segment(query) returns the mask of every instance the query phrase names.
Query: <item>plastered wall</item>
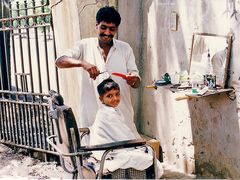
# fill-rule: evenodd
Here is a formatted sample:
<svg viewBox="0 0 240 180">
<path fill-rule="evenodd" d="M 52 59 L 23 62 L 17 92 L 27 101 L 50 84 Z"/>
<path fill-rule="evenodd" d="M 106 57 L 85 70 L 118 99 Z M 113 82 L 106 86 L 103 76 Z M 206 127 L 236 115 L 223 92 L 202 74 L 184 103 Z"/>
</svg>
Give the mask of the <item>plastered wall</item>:
<svg viewBox="0 0 240 180">
<path fill-rule="evenodd" d="M 119 0 L 112 3 L 118 7 L 122 17 L 122 22 L 119 28 L 118 38 L 125 41 L 129 42 L 133 48 L 142 79 L 142 86 L 138 89 L 133 91 L 133 98 L 136 122 L 140 132 L 160 140 L 163 151 L 164 159 L 165 163 L 182 172 L 189 173 L 196 173 L 198 177 L 211 178 L 232 178 L 236 179 L 240 178 L 240 137 L 239 124 L 240 92 L 239 78 L 240 66 L 240 52 L 239 47 L 240 39 L 239 35 L 240 17 L 239 13 L 232 17 L 231 16 L 234 11 L 233 1 L 227 0 L 170 0 Z M 161 79 L 162 74 L 166 72 L 171 72 L 187 70 L 189 64 L 192 35 L 195 32 L 201 32 L 221 34 L 225 35 L 231 31 L 234 33 L 234 38 L 232 50 L 231 67 L 231 77 L 229 85 L 234 87 L 236 91 L 236 99 L 232 100 L 225 94 L 218 95 L 197 99 L 177 101 L 174 99 L 180 95 L 172 92 L 163 88 L 159 88 L 156 90 L 144 88 L 145 86 L 151 84 L 153 80 Z M 89 6 L 79 15 L 84 1 L 79 1 L 75 0 L 67 1 L 63 0 L 60 4 L 53 8 L 54 22 L 58 52 L 60 54 L 68 47 L 81 37 L 86 37 L 94 35 L 94 30 L 95 22 L 94 18 L 97 6 Z M 61 70 L 60 75 L 63 84 L 65 85 L 62 91 L 67 96 L 67 103 L 70 104 L 77 115 L 78 104 L 76 99 L 79 88 L 77 84 L 77 70 Z M 173 10 L 178 14 L 179 18 L 177 31 L 171 31 L 170 26 L 170 15 Z M 240 2 L 237 0 L 235 2 L 237 12 L 240 11 Z M 80 19 L 84 17 L 84 21 Z"/>
<path fill-rule="evenodd" d="M 140 46 L 144 49 L 139 62 L 142 74 L 142 87 L 138 101 L 141 102 L 138 115 L 139 129 L 146 134 L 160 140 L 164 153 L 164 161 L 179 170 L 186 173 L 196 173 L 198 177 L 213 178 L 224 178 L 228 177 L 235 178 L 240 178 L 239 160 L 240 154 L 238 151 L 239 147 L 239 97 L 239 49 L 237 48 L 239 45 L 239 13 L 232 17 L 234 5 L 231 1 L 220 0 L 216 1 L 200 1 L 178 0 L 174 1 L 154 0 L 148 1 L 141 1 L 141 10 L 133 8 L 138 6 L 128 6 L 128 9 L 120 9 L 122 14 L 128 14 L 130 9 L 136 15 L 127 16 L 128 25 L 123 27 L 127 33 L 119 38 L 124 38 L 126 34 L 130 34 L 142 29 L 142 43 L 133 43 L 136 47 Z M 189 100 L 177 101 L 174 99 L 180 95 L 163 88 L 151 90 L 144 87 L 149 84 L 154 80 L 161 79 L 162 74 L 166 72 L 171 73 L 177 71 L 183 71 L 188 69 L 192 36 L 193 32 L 201 32 L 227 35 L 231 30 L 235 35 L 232 49 L 231 68 L 231 78 L 229 86 L 233 86 L 236 90 L 236 99 L 232 100 L 225 94 L 212 96 L 195 100 Z M 173 10 L 179 15 L 178 27 L 177 31 L 170 30 L 170 15 Z M 135 16 L 142 18 L 142 26 L 136 23 L 133 28 L 128 24 L 133 24 Z M 119 7 L 123 6 L 127 2 L 119 1 Z M 238 0 L 236 2 L 236 8 L 240 9 Z M 131 43 L 131 35 L 130 39 L 126 38 Z"/>
</svg>

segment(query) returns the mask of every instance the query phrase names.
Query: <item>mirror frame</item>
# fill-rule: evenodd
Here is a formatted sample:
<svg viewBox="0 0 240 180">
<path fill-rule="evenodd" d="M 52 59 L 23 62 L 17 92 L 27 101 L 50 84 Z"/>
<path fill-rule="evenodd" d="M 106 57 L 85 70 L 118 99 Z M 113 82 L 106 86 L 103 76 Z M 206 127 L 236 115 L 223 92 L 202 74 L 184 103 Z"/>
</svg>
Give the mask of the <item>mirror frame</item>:
<svg viewBox="0 0 240 180">
<path fill-rule="evenodd" d="M 227 46 L 226 61 L 224 72 L 223 85 L 222 84 L 221 88 L 228 88 L 228 81 L 230 77 L 230 67 L 231 51 L 232 47 L 233 35 L 232 33 L 228 33 L 227 35 L 223 35 L 208 33 L 193 33 L 192 40 L 190 56 L 190 60 L 188 69 L 188 73 L 190 76 L 190 71 L 192 59 L 193 48 L 194 44 L 194 39 L 196 35 L 205 36 L 218 37 L 222 37 L 226 38 L 227 42 Z"/>
</svg>

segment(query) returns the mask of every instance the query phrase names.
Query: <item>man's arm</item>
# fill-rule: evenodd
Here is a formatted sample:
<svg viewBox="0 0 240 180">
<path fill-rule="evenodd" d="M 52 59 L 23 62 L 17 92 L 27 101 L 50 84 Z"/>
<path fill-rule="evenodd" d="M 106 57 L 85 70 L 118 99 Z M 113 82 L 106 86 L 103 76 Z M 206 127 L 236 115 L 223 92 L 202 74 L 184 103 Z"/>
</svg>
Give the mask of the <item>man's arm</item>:
<svg viewBox="0 0 240 180">
<path fill-rule="evenodd" d="M 83 67 L 83 61 L 77 60 L 73 58 L 66 56 L 62 56 L 60 57 L 57 59 L 56 59 L 55 63 L 58 68 L 66 68 L 79 67 Z"/>
<path fill-rule="evenodd" d="M 100 72 L 98 68 L 94 65 L 82 60 L 75 59 L 71 57 L 66 56 L 62 56 L 57 59 L 56 59 L 55 63 L 58 68 L 66 68 L 81 67 L 89 73 L 90 77 L 90 78 L 94 79 L 98 76 Z"/>
</svg>

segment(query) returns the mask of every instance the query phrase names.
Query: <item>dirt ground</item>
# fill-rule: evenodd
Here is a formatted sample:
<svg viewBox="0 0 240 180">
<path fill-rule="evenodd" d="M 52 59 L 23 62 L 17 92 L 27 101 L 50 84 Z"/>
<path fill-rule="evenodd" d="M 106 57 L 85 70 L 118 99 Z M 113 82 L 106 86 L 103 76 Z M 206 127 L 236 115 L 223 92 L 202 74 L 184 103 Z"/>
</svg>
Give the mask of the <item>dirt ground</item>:
<svg viewBox="0 0 240 180">
<path fill-rule="evenodd" d="M 21 150 L 20 150 L 16 152 L 8 147 L 2 144 L 0 144 L 0 179 L 32 179 L 71 179 L 71 175 L 65 172 L 64 171 L 60 166 L 57 166 L 55 162 L 42 162 L 39 160 L 30 157 L 26 155 L 25 151 Z"/>
<path fill-rule="evenodd" d="M 72 178 L 71 174 L 65 172 L 61 166 L 57 166 L 56 162 L 41 162 L 40 160 L 29 157 L 26 153 L 26 150 L 22 149 L 17 149 L 19 150 L 15 151 L 8 147 L 2 144 L 0 144 L 0 179 L 70 179 Z M 194 179 L 195 175 L 188 175 L 178 172 L 174 170 L 169 167 L 164 166 L 164 174 L 162 178 L 165 179 Z"/>
</svg>

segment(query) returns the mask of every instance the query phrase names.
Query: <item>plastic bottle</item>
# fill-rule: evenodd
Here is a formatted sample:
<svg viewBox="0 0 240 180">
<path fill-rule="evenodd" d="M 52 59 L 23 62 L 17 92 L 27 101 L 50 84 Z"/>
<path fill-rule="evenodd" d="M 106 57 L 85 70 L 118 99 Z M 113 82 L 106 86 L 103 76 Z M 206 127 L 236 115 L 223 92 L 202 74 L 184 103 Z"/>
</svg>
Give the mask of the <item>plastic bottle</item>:
<svg viewBox="0 0 240 180">
<path fill-rule="evenodd" d="M 210 50 L 208 48 L 208 52 L 207 56 L 208 60 L 207 69 L 206 78 L 205 76 L 206 80 L 206 84 L 210 89 L 215 88 L 216 88 L 216 75 L 213 74 L 213 68 L 210 54 Z"/>
<path fill-rule="evenodd" d="M 212 62 L 211 61 L 210 51 L 208 48 L 207 61 L 208 59 L 207 70 L 206 74 L 208 75 L 213 74 Z"/>
</svg>

